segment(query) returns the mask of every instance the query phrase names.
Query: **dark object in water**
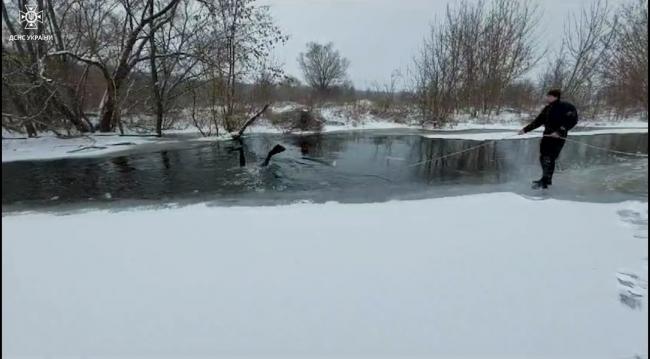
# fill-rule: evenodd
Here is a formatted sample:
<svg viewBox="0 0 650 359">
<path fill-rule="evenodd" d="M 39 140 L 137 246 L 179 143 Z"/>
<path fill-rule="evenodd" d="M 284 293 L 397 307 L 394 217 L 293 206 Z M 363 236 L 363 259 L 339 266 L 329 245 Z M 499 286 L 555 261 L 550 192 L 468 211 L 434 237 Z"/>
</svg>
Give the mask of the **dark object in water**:
<svg viewBox="0 0 650 359">
<path fill-rule="evenodd" d="M 240 167 L 245 167 L 246 163 L 246 160 L 244 152 L 243 142 L 241 138 L 235 138 L 237 139 L 233 139 L 240 145 L 237 147 L 229 147 L 228 149 L 231 154 L 233 151 L 237 151 L 239 154 L 239 161 Z"/>
<path fill-rule="evenodd" d="M 271 157 L 275 155 L 285 151 L 286 150 L 285 147 L 282 146 L 278 144 L 279 145 L 275 145 L 268 154 L 264 162 L 263 162 L 261 166 L 268 166 L 268 165 L 270 161 Z"/>
<path fill-rule="evenodd" d="M 232 152 L 237 151 L 239 154 L 239 161 L 240 167 L 245 167 L 246 163 L 246 161 L 243 147 L 241 146 L 235 148 L 233 147 L 229 148 L 229 152 Z"/>
<path fill-rule="evenodd" d="M 246 160 L 244 152 L 243 147 L 241 147 L 237 149 L 239 153 L 239 161 L 240 167 L 245 167 L 246 163 Z"/>
</svg>

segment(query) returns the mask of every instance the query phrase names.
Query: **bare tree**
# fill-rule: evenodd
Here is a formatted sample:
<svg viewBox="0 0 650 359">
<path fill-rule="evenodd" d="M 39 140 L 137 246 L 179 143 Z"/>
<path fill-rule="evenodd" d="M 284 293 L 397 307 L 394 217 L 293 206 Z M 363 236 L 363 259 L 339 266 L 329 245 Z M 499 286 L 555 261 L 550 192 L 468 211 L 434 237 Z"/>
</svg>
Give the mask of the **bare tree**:
<svg viewBox="0 0 650 359">
<path fill-rule="evenodd" d="M 273 59 L 269 59 L 268 61 L 261 61 L 253 76 L 253 88 L 251 102 L 258 104 L 266 104 L 272 102 L 275 91 L 275 87 L 283 76 L 282 65 Z"/>
<path fill-rule="evenodd" d="M 566 52 L 562 46 L 559 50 L 556 55 L 548 59 L 543 69 L 538 78 L 539 88 L 542 93 L 552 88 L 564 88 L 564 82 L 568 76 L 568 66 L 566 56 Z"/>
<path fill-rule="evenodd" d="M 473 4 L 462 0 L 456 7 L 448 6 L 443 21 L 433 24 L 430 35 L 425 39 L 421 53 L 415 58 L 413 71 L 415 85 L 425 120 L 439 122 L 447 120 L 452 113 L 458 110 L 464 110 L 476 116 L 479 111 L 485 114 L 499 111 L 503 104 L 506 89 L 534 66 L 538 60 L 534 34 L 537 24 L 537 8 L 529 3 L 513 0 L 494 0 L 490 2 L 479 1 Z"/>
<path fill-rule="evenodd" d="M 429 37 L 425 39 L 423 46 L 419 55 L 414 58 L 412 73 L 414 85 L 414 91 L 418 99 L 423 121 L 439 125 L 448 120 L 458 105 L 457 101 L 461 68 L 460 55 L 460 48 L 456 42 L 459 38 L 455 34 L 456 29 L 448 26 L 441 26 L 437 28 L 432 26 Z"/>
<path fill-rule="evenodd" d="M 486 3 L 480 0 L 474 5 L 462 0 L 456 9 L 447 7 L 447 26 L 454 29 L 453 33 L 459 38 L 458 42 L 460 47 L 460 59 L 462 71 L 461 76 L 462 83 L 459 89 L 458 98 L 461 107 L 470 112 L 473 116 L 477 116 L 482 106 L 481 101 L 485 98 L 482 93 L 486 82 L 484 78 L 487 73 L 485 64 L 488 59 L 487 55 L 491 47 L 491 39 L 484 36 Z"/>
<path fill-rule="evenodd" d="M 400 70 L 393 70 L 390 77 L 389 81 L 382 84 L 378 83 L 374 83 L 373 89 L 376 95 L 378 96 L 377 99 L 380 111 L 384 113 L 388 112 L 393 106 L 396 100 L 397 88 L 402 77 Z"/>
<path fill-rule="evenodd" d="M 538 8 L 527 1 L 511 0 L 494 0 L 486 13 L 486 17 L 480 31 L 479 40 L 479 77 L 481 83 L 479 89 L 483 114 L 489 114 L 493 109 L 498 114 L 503 102 L 504 91 L 515 81 L 527 72 L 538 62 L 539 58 L 536 54 L 536 46 L 534 32 L 538 24 Z"/>
<path fill-rule="evenodd" d="M 238 89 L 245 80 L 251 80 L 260 64 L 265 62 L 270 55 L 272 49 L 279 43 L 283 43 L 288 39 L 274 23 L 267 6 L 259 6 L 255 0 L 216 0 L 212 1 L 203 0 L 199 2 L 207 8 L 210 15 L 211 24 L 204 29 L 204 39 L 211 42 L 213 46 L 207 46 L 202 59 L 204 72 L 209 78 L 212 85 L 212 111 L 215 122 L 219 112 L 222 118 L 225 129 L 229 132 L 234 131 L 245 120 L 246 110 Z"/>
<path fill-rule="evenodd" d="M 331 42 L 324 45 L 313 42 L 308 42 L 306 52 L 298 54 L 298 62 L 306 82 L 321 95 L 325 95 L 334 85 L 341 85 L 345 82 L 349 65 L 349 61 L 340 55 Z"/>
<path fill-rule="evenodd" d="M 122 117 L 129 118 L 135 125 L 142 112 L 153 113 L 155 130 L 158 135 L 191 103 L 195 115 L 201 115 L 201 106 L 211 99 L 213 129 L 215 133 L 222 124 L 229 131 L 236 129 L 251 110 L 243 103 L 248 99 L 240 93 L 246 82 L 254 81 L 262 63 L 266 62 L 272 48 L 287 39 L 274 24 L 267 6 L 261 6 L 254 0 L 39 0 L 38 6 L 43 9 L 45 24 L 36 30 L 26 30 L 17 24 L 10 12 L 18 12 L 24 0 L 2 0 L 3 32 L 13 35 L 35 35 L 50 34 L 54 41 L 14 41 L 3 45 L 3 89 L 8 96 L 3 96 L 3 127 L 24 127 L 31 137 L 36 135 L 38 129 L 55 129 L 75 127 L 81 133 L 95 128 L 86 115 L 86 108 L 96 106 L 100 131 L 112 131 L 117 127 L 122 131 Z M 203 89 L 201 93 L 192 92 L 193 86 Z"/>
<path fill-rule="evenodd" d="M 188 93 L 188 83 L 199 76 L 196 70 L 202 50 L 195 38 L 200 34 L 196 30 L 206 25 L 207 19 L 204 8 L 193 8 L 193 3 L 188 0 L 183 0 L 179 6 L 173 19 L 161 26 L 158 30 L 149 34 L 149 69 L 151 76 L 152 90 L 154 99 L 153 104 L 156 121 L 156 132 L 158 136 L 162 136 L 162 131 L 165 126 L 165 119 L 167 114 L 175 105 L 176 99 Z M 150 24 L 150 28 L 154 29 L 157 25 L 155 21 Z M 150 7 L 150 13 L 154 13 L 154 7 Z M 159 49 L 161 54 L 166 54 L 166 56 L 159 56 Z M 162 4 L 157 4 L 158 9 Z"/>
<path fill-rule="evenodd" d="M 120 109 L 120 95 L 131 72 L 138 63 L 150 60 L 150 56 L 143 56 L 143 49 L 150 43 L 149 38 L 164 24 L 170 21 L 180 0 L 171 0 L 155 12 L 150 10 L 156 5 L 154 0 L 135 2 L 124 0 L 110 1 L 93 0 L 86 2 L 72 2 L 67 10 L 71 18 L 69 22 L 70 33 L 74 34 L 60 50 L 49 52 L 47 56 L 64 56 L 97 68 L 103 75 L 106 85 L 105 94 L 100 106 L 100 118 L 99 129 L 103 132 L 112 131 L 119 121 Z M 156 54 L 156 56 L 167 56 L 167 54 Z"/>
<path fill-rule="evenodd" d="M 548 67 L 544 72 L 542 84 L 544 86 L 551 84 L 556 87 L 561 87 L 566 98 L 576 103 L 587 115 L 595 115 L 599 109 L 599 101 L 603 82 L 600 70 L 606 51 L 613 43 L 616 20 L 611 17 L 611 9 L 605 0 L 597 0 L 593 3 L 568 17 L 566 24 L 562 46 L 555 59 L 548 63 Z"/>
<path fill-rule="evenodd" d="M 30 36 L 35 40 L 23 40 L 11 41 L 9 46 L 2 45 L 3 88 L 12 102 L 3 104 L 10 105 L 8 112 L 3 111 L 3 126 L 17 123 L 25 128 L 29 136 L 36 136 L 38 128 L 53 130 L 57 127 L 67 127 L 68 122 L 81 132 L 87 132 L 93 128 L 84 120 L 79 108 L 79 87 L 71 81 L 55 81 L 48 72 L 50 67 L 56 68 L 60 75 L 67 77 L 72 65 L 59 60 L 50 61 L 45 54 L 51 49 L 59 49 L 64 45 L 58 22 L 54 14 L 52 1 L 39 0 L 36 4 L 39 9 L 45 9 L 43 21 L 48 24 L 54 34 L 53 41 L 45 41 L 42 24 L 35 29 L 29 29 L 15 22 L 14 18 L 8 15 L 10 10 L 16 13 L 23 8 L 23 1 L 15 1 L 8 4 L 2 0 L 3 32 L 7 32 L 13 37 Z M 54 118 L 58 123 L 51 123 Z M 64 124 L 57 120 L 62 118 Z"/>
<path fill-rule="evenodd" d="M 627 108 L 637 111 L 642 110 L 647 114 L 648 110 L 648 5 L 646 1 L 638 0 L 629 0 L 618 9 L 616 26 L 612 27 L 615 34 L 611 46 L 606 47 L 602 65 L 602 74 L 606 87 L 606 95 L 610 105 L 618 108 L 619 112 Z"/>
</svg>

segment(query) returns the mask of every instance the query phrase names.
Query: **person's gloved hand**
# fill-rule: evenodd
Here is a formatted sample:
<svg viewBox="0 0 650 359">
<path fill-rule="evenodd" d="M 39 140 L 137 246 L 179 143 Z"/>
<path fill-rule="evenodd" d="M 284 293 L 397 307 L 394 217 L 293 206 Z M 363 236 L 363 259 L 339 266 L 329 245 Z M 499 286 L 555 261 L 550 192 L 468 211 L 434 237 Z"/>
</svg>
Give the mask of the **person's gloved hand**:
<svg viewBox="0 0 650 359">
<path fill-rule="evenodd" d="M 520 131 L 519 129 L 518 135 L 522 135 L 526 133 L 525 132 L 522 128 Z"/>
</svg>

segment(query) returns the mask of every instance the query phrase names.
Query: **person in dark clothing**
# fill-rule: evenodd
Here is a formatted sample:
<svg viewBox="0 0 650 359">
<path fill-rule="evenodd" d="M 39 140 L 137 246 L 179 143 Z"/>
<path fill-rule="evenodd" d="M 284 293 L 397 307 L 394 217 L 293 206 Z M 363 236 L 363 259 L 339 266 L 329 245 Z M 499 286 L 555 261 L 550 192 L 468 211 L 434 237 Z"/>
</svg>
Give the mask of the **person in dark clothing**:
<svg viewBox="0 0 650 359">
<path fill-rule="evenodd" d="M 560 100 L 561 96 L 561 91 L 557 89 L 553 89 L 548 92 L 546 96 L 547 105 L 543 109 L 539 115 L 529 124 L 519 131 L 520 135 L 534 130 L 543 125 L 545 127 L 540 145 L 540 162 L 542 170 L 542 178 L 533 182 L 533 188 L 546 188 L 552 184 L 552 179 L 555 167 L 555 162 L 559 155 L 565 143 L 565 139 L 569 131 L 578 123 L 578 114 L 574 105 Z"/>
</svg>

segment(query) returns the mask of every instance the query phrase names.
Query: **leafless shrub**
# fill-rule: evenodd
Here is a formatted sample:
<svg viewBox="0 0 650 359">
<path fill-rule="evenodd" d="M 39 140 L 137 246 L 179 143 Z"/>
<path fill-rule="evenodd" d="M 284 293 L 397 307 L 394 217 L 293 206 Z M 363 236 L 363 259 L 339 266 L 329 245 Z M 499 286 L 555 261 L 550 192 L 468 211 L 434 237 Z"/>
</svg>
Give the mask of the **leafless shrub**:
<svg viewBox="0 0 650 359">
<path fill-rule="evenodd" d="M 534 32 L 537 25 L 537 8 L 529 3 L 513 0 L 495 0 L 487 3 L 482 1 L 473 4 L 462 0 L 456 7 L 448 6 L 444 19 L 431 27 L 430 33 L 424 42 L 421 50 L 414 60 L 414 65 L 411 71 L 413 87 L 418 99 L 423 121 L 438 124 L 446 122 L 452 114 L 460 110 L 468 112 L 475 116 L 479 113 L 486 114 L 499 111 L 504 103 L 505 90 L 534 66 L 538 59 L 535 49 Z"/>
<path fill-rule="evenodd" d="M 570 14 L 565 25 L 563 42 L 561 48 L 552 60 L 548 62 L 540 81 L 542 91 L 552 87 L 561 88 L 563 92 L 563 97 L 575 103 L 587 117 L 595 116 L 601 109 L 603 79 L 601 70 L 607 49 L 614 43 L 615 39 L 613 30 L 616 26 L 616 20 L 612 16 L 611 6 L 604 0 L 598 0 L 576 13 Z"/>
<path fill-rule="evenodd" d="M 303 107 L 277 113 L 272 113 L 267 115 L 273 125 L 281 128 L 288 132 L 299 131 L 307 131 L 320 132 L 323 127 L 324 121 L 318 113 L 311 109 Z"/>
<path fill-rule="evenodd" d="M 628 0 L 618 9 L 615 24 L 612 28 L 614 32 L 614 38 L 611 45 L 605 48 L 601 69 L 603 78 L 607 103 L 619 113 L 623 113 L 627 110 L 634 112 L 644 111 L 647 119 L 648 105 L 648 5 L 646 1 L 638 0 Z"/>
</svg>

